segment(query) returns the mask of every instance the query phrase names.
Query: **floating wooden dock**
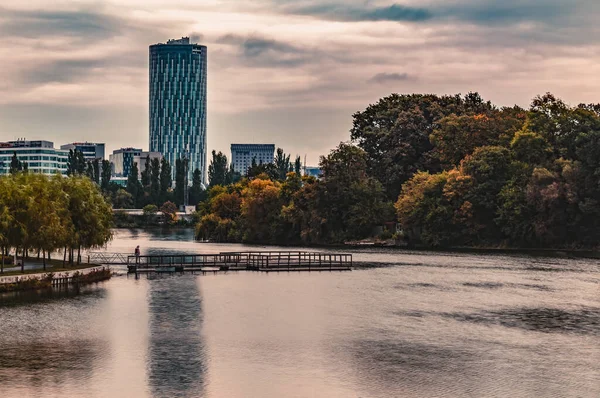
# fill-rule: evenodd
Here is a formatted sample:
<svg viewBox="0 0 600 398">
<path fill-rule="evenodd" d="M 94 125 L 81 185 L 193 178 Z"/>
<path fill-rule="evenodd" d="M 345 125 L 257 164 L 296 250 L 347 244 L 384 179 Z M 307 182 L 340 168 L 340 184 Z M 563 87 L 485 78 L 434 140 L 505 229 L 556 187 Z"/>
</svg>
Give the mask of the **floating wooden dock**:
<svg viewBox="0 0 600 398">
<path fill-rule="evenodd" d="M 226 252 L 215 254 L 196 254 L 190 255 L 184 254 L 166 255 L 127 256 L 128 273 L 179 273 L 188 272 L 205 274 L 232 271 L 286 272 L 307 271 L 347 271 L 352 269 L 352 254 L 293 251 L 249 251 L 247 252 Z"/>
</svg>

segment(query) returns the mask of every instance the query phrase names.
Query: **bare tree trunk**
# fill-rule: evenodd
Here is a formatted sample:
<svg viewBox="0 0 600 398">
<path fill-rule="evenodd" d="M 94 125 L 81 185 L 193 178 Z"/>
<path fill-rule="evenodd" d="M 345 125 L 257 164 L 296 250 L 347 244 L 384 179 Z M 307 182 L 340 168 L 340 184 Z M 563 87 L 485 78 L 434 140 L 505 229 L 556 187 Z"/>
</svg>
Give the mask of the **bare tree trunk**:
<svg viewBox="0 0 600 398">
<path fill-rule="evenodd" d="M 23 250 L 21 264 L 21 273 L 24 273 L 24 264 L 25 260 L 26 250 L 24 247 Z M 18 249 L 17 251 L 17 259 L 18 257 Z"/>
<path fill-rule="evenodd" d="M 46 271 L 46 260 L 45 249 L 42 254 L 43 254 L 43 270 Z M 38 252 L 38 259 L 39 257 L 39 250 Z"/>
<path fill-rule="evenodd" d="M 0 273 L 4 273 L 4 269 L 5 255 L 5 249 L 6 248 L 2 247 L 0 256 L 2 257 L 1 260 L 0 269 Z"/>
<path fill-rule="evenodd" d="M 79 265 L 81 262 L 81 245 L 78 246 L 77 259 L 77 264 Z"/>
<path fill-rule="evenodd" d="M 40 258 L 40 254 L 41 250 L 42 249 L 38 248 L 37 257 L 38 260 Z"/>
<path fill-rule="evenodd" d="M 63 266 L 64 268 L 66 264 L 67 248 L 67 247 L 65 246 L 63 254 Z"/>
</svg>

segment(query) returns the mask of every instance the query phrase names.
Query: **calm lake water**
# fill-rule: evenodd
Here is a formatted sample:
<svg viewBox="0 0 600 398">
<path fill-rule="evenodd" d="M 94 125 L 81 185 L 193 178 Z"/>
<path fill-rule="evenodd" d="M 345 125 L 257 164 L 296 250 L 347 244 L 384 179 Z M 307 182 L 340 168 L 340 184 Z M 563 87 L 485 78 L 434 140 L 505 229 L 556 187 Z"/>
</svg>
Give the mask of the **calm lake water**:
<svg viewBox="0 0 600 398">
<path fill-rule="evenodd" d="M 50 294 L 0 298 L 0 398 L 13 397 L 600 397 L 600 270 L 599 261 L 506 256 L 413 252 L 378 249 L 354 251 L 354 260 L 380 266 L 344 272 L 262 274 L 245 272 L 200 276 L 186 275 L 136 279 L 124 275 L 69 295 Z M 143 254 L 182 252 L 207 253 L 239 249 L 243 246 L 194 243 L 191 230 L 165 233 L 119 230 L 106 251 L 132 252 L 139 243 Z"/>
</svg>

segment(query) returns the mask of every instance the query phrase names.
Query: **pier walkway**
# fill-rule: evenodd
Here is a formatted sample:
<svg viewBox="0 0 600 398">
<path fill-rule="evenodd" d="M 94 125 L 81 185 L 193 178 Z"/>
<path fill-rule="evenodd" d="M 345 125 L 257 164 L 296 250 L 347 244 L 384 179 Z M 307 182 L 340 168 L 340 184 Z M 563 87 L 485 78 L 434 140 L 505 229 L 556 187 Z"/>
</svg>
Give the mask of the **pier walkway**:
<svg viewBox="0 0 600 398">
<path fill-rule="evenodd" d="M 225 252 L 214 254 L 167 254 L 136 256 L 117 253 L 91 252 L 87 258 L 90 263 L 113 265 L 127 265 L 129 273 L 192 272 L 198 272 L 249 271 L 269 272 L 296 271 L 344 271 L 351 270 L 352 264 L 352 255 L 335 253 L 295 251 L 246 251 L 244 252 Z"/>
</svg>

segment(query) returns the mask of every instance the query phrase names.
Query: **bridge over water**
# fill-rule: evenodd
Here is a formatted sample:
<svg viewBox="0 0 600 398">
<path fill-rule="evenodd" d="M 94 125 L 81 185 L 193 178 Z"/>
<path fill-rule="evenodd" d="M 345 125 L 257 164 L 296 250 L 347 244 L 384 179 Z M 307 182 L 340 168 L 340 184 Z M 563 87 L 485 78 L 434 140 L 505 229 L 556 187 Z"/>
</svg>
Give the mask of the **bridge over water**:
<svg viewBox="0 0 600 398">
<path fill-rule="evenodd" d="M 329 253 L 325 252 L 291 251 L 246 251 L 242 252 L 224 252 L 212 254 L 167 254 L 138 256 L 120 253 L 96 252 L 89 253 L 88 263 L 107 265 L 126 265 L 130 273 L 171 272 L 196 272 L 243 271 L 279 272 L 284 271 L 340 271 L 351 270 L 352 264 L 352 254 Z"/>
</svg>

